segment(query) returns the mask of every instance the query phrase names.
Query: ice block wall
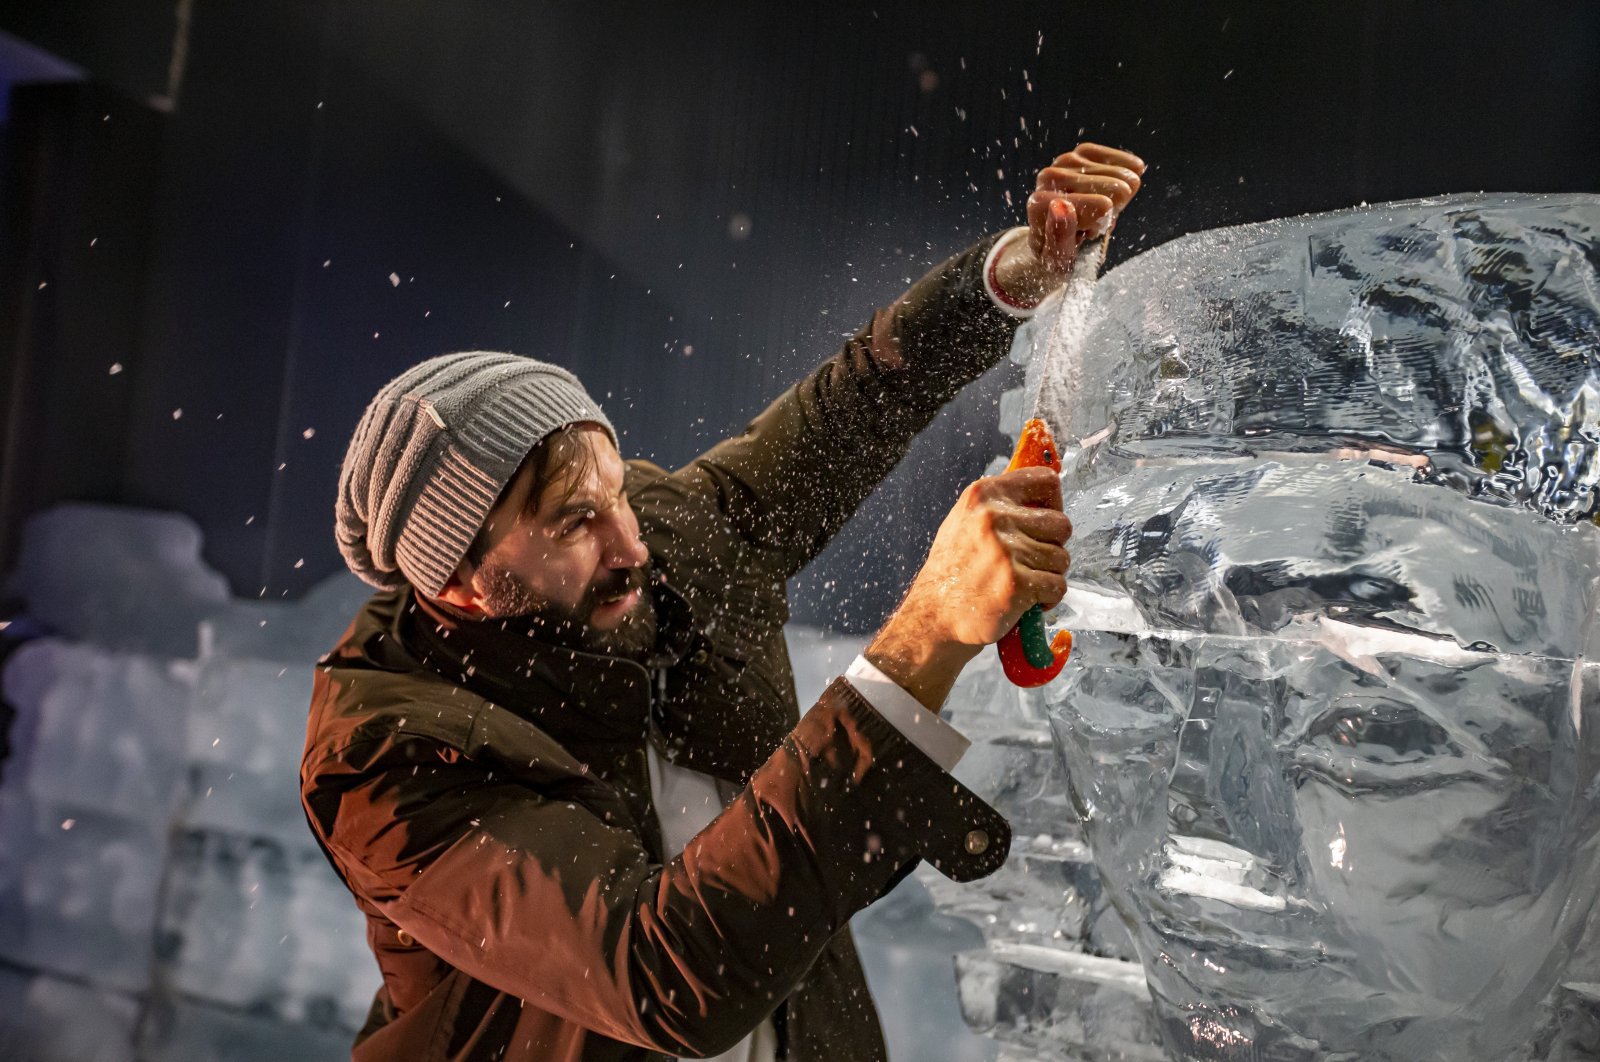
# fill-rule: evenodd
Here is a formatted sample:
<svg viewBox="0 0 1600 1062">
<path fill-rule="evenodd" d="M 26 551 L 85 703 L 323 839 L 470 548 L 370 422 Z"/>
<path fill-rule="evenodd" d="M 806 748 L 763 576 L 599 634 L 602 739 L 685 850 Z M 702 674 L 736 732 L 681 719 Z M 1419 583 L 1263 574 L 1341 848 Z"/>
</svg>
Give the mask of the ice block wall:
<svg viewBox="0 0 1600 1062">
<path fill-rule="evenodd" d="M 1310 1059 L 1477 1060 L 1594 1057 L 1595 948 L 1589 938 L 1600 866 L 1594 617 L 1600 571 L 1596 484 L 1600 435 L 1600 196 L 1452 196 L 1222 230 L 1179 239 L 1107 273 L 1081 316 L 1049 307 L 1020 335 L 1014 357 L 1029 364 L 1029 386 L 1006 401 L 1008 428 L 1037 405 L 1062 441 L 1068 511 L 1075 521 L 1073 590 L 1053 621 L 1077 632 L 1074 658 L 1057 681 L 1030 697 L 976 695 L 954 718 L 983 718 L 1003 735 L 990 750 L 1051 740 L 1059 760 L 992 776 L 1045 838 L 1087 844 L 1094 865 L 1059 896 L 1059 941 L 1042 943 L 1022 890 L 996 882 L 986 916 L 996 928 L 984 955 L 964 958 L 969 1016 L 1028 1050 L 1085 1058 Z M 1149 1002 L 1127 1007 L 1129 1039 L 1092 1038 L 1113 971 L 1086 982 L 1084 954 L 1142 959 Z M 1068 929 L 1088 879 L 1131 932 L 1120 946 Z M 1040 878 L 1016 858 L 1007 872 Z"/>
<path fill-rule="evenodd" d="M 354 577 L 333 580 L 299 602 L 237 601 L 200 559 L 198 530 L 181 516 L 88 506 L 58 508 L 30 523 L 9 592 L 29 602 L 24 625 L 44 635 L 14 644 L 4 670 L 4 697 L 15 713 L 0 783 L 0 1057 L 46 1062 L 346 1057 L 378 983 L 377 969 L 366 947 L 364 920 L 310 838 L 297 799 L 297 774 L 314 661 L 335 639 L 367 591 Z"/>
</svg>

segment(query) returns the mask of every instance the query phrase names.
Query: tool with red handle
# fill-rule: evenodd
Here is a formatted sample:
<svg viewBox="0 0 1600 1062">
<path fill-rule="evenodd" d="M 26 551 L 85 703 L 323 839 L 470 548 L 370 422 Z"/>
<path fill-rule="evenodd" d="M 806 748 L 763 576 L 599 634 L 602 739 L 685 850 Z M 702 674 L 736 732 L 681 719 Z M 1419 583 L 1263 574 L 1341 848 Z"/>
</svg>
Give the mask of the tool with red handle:
<svg viewBox="0 0 1600 1062">
<path fill-rule="evenodd" d="M 1004 635 L 997 646 L 1005 675 L 1016 685 L 1027 688 L 1041 686 L 1056 677 L 1068 659 L 1072 643 L 1072 634 L 1066 630 L 1058 631 L 1053 640 L 1047 640 L 1042 607 L 1036 604 L 1025 612 L 1015 627 Z M 1044 420 L 1035 418 L 1025 423 L 1007 472 L 1026 467 L 1047 466 L 1059 474 L 1061 470 L 1059 451 Z"/>
</svg>

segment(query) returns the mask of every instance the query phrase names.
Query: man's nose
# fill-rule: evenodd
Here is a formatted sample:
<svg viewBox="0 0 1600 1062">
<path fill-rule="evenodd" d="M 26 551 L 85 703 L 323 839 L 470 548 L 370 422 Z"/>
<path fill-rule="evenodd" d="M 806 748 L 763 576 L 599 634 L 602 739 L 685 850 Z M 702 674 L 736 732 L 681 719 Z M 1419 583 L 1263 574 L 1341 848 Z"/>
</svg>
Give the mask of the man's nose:
<svg viewBox="0 0 1600 1062">
<path fill-rule="evenodd" d="M 611 522 L 606 561 L 607 566 L 614 569 L 631 569 L 642 565 L 648 560 L 648 552 L 640 536 L 637 522 L 631 519 L 619 519 Z"/>
</svg>

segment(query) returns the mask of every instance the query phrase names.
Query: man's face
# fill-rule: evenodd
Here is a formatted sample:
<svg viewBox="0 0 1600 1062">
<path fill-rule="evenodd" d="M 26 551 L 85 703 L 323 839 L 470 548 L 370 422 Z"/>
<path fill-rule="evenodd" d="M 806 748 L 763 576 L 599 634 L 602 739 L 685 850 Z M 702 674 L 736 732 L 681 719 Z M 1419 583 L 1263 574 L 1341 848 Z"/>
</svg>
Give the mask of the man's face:
<svg viewBox="0 0 1600 1062">
<path fill-rule="evenodd" d="M 588 651 L 643 657 L 655 643 L 655 615 L 645 587 L 649 556 L 624 489 L 625 465 L 609 437 L 601 428 L 584 425 L 571 433 L 571 445 L 536 496 L 536 462 L 526 461 L 490 513 L 480 540 L 484 546 L 477 566 L 466 560 L 441 599 L 486 617 L 533 617 L 549 640 Z"/>
</svg>

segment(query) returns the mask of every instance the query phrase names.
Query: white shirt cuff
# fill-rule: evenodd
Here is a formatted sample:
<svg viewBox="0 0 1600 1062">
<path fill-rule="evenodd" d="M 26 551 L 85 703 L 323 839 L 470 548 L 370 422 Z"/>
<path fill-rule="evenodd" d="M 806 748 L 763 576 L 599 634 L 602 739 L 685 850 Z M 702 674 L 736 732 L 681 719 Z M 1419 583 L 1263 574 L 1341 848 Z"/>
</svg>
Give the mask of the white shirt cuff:
<svg viewBox="0 0 1600 1062">
<path fill-rule="evenodd" d="M 1037 304 L 1027 305 L 1019 303 L 1000 291 L 995 282 L 995 262 L 1013 241 L 1027 236 L 1029 230 L 1025 225 L 1005 231 L 993 244 L 984 261 L 982 273 L 985 290 L 993 304 L 1003 312 L 1015 318 L 1025 319 L 1033 316 L 1037 309 Z"/>
<path fill-rule="evenodd" d="M 858 656 L 843 676 L 871 706 L 914 745 L 945 771 L 953 770 L 970 745 L 970 741 L 948 723 L 929 710 L 863 656 Z"/>
</svg>

